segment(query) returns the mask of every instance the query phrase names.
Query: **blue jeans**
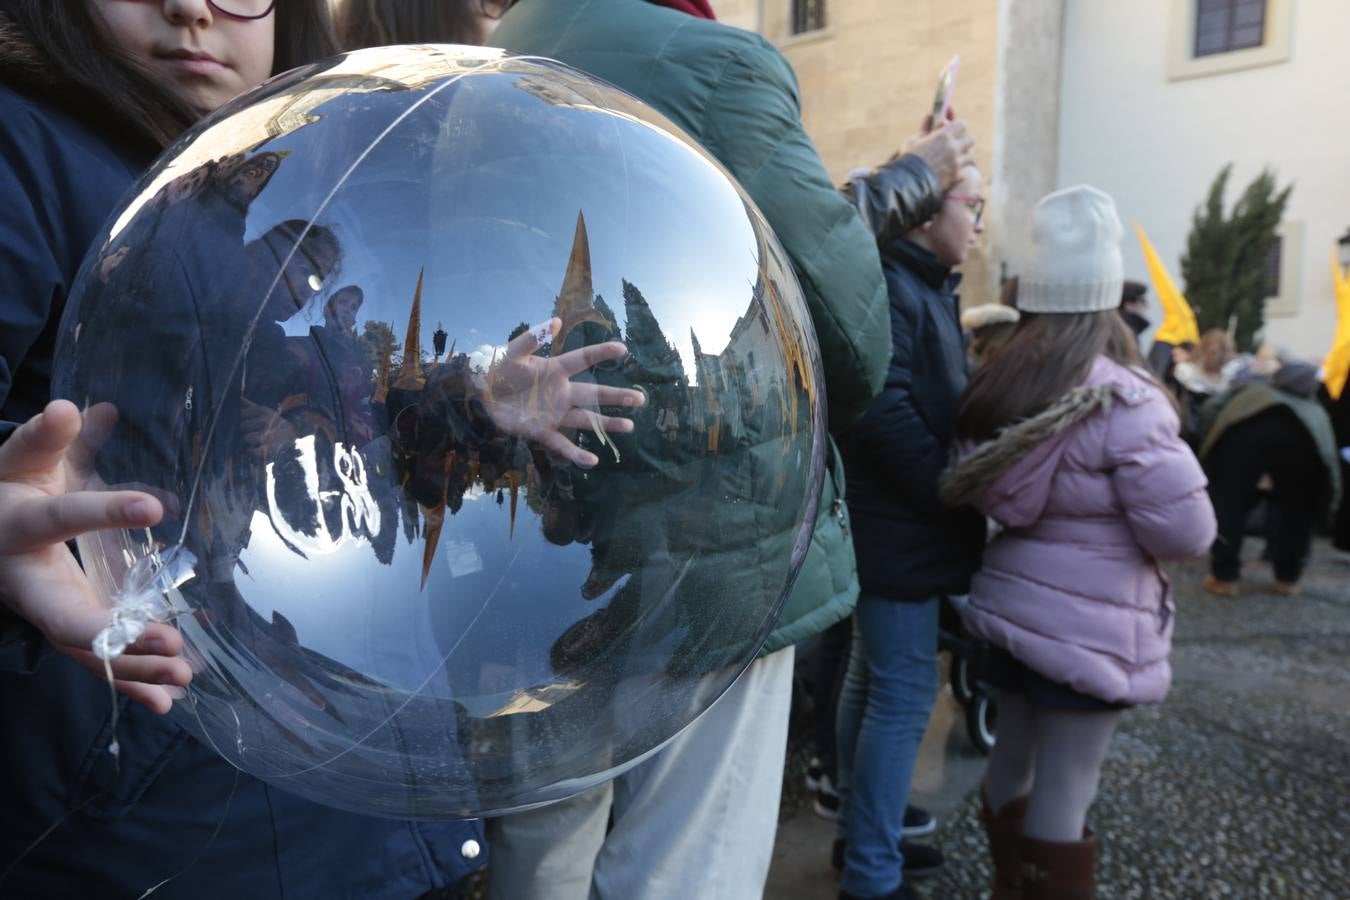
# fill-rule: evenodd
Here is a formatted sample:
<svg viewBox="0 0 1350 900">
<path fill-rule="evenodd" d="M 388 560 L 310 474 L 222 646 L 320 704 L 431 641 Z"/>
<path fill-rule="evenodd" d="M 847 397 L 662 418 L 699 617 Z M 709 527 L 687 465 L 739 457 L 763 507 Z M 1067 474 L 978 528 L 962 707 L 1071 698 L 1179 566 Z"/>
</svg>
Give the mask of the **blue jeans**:
<svg viewBox="0 0 1350 900">
<path fill-rule="evenodd" d="M 850 894 L 862 897 L 884 896 L 899 887 L 903 860 L 898 848 L 915 760 L 935 701 L 937 683 L 938 598 L 917 602 L 900 602 L 863 594 L 855 612 L 852 652 L 838 711 L 838 758 L 840 805 L 840 836 L 847 840 L 841 888 Z"/>
</svg>

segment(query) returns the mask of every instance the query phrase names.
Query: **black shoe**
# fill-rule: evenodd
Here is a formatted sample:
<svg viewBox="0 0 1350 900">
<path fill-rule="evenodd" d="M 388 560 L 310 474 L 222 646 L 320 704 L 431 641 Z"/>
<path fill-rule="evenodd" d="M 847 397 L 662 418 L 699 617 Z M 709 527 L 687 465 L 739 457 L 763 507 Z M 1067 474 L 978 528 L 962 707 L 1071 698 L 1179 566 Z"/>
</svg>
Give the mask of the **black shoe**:
<svg viewBox="0 0 1350 900">
<path fill-rule="evenodd" d="M 902 883 L 896 890 L 890 893 L 873 898 L 867 898 L 849 894 L 848 892 L 841 890 L 838 896 L 840 900 L 919 900 L 918 895 L 915 894 L 907 883 Z"/>
<path fill-rule="evenodd" d="M 929 811 L 916 806 L 910 805 L 906 807 L 902 828 L 902 836 L 906 838 L 912 838 L 924 836 L 933 833 L 937 828 L 937 820 Z"/>
<path fill-rule="evenodd" d="M 921 877 L 932 874 L 942 867 L 945 861 L 942 851 L 934 846 L 915 843 L 902 839 L 899 846 L 903 859 L 903 871 L 906 876 Z M 831 865 L 834 870 L 843 871 L 846 841 L 842 839 L 835 839 L 832 846 L 831 857 Z"/>
<path fill-rule="evenodd" d="M 901 839 L 900 848 L 903 858 L 903 872 L 906 877 L 921 877 L 932 874 L 940 869 L 944 863 L 944 855 L 940 849 L 931 845 L 916 843 Z"/>
</svg>

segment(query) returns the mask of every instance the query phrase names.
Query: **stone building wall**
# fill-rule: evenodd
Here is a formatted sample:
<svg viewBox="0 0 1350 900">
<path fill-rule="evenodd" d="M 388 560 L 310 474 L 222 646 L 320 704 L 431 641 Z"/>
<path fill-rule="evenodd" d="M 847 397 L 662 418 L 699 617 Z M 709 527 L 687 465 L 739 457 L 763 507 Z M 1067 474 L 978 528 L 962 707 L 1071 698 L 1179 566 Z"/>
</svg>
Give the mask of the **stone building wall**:
<svg viewBox="0 0 1350 900">
<path fill-rule="evenodd" d="M 800 35 L 791 35 L 791 0 L 713 0 L 720 21 L 762 33 L 783 51 L 796 70 L 800 86 L 805 124 L 834 180 L 841 182 L 851 169 L 887 160 L 916 129 L 932 102 L 938 74 L 952 54 L 961 53 L 961 66 L 954 96 L 957 112 L 970 123 L 978 139 L 977 158 L 987 178 L 993 173 L 996 139 L 994 132 L 999 30 L 999 0 L 826 0 L 824 29 Z M 992 301 L 997 289 L 997 240 L 991 229 L 967 263 L 963 303 Z"/>
</svg>

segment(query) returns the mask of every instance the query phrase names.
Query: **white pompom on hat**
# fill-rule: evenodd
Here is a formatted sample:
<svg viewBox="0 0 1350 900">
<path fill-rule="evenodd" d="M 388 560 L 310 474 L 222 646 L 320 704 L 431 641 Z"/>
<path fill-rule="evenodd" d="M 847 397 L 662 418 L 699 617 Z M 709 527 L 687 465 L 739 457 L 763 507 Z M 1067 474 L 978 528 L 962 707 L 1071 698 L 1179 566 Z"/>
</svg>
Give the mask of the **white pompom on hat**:
<svg viewBox="0 0 1350 900">
<path fill-rule="evenodd" d="M 1116 309 L 1120 304 L 1123 281 L 1123 265 L 1120 247 L 1123 229 L 1112 197 L 1090 186 L 1079 185 L 1051 193 L 1039 202 L 1034 213 L 1033 235 L 1035 254 L 1030 270 L 1019 282 L 1017 306 L 1023 312 L 1050 314 L 1074 314 Z"/>
</svg>

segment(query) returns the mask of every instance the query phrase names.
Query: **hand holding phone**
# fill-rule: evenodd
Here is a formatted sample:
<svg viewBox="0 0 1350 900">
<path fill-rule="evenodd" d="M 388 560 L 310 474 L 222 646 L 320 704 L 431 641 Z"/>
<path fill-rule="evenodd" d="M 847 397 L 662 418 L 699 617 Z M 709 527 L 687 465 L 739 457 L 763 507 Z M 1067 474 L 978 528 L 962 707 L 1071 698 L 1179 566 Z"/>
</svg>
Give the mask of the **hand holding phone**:
<svg viewBox="0 0 1350 900">
<path fill-rule="evenodd" d="M 929 123 L 926 130 L 930 132 L 940 127 L 947 119 L 950 113 L 955 82 L 959 68 L 960 58 L 958 53 L 952 57 L 940 73 Z"/>
</svg>

